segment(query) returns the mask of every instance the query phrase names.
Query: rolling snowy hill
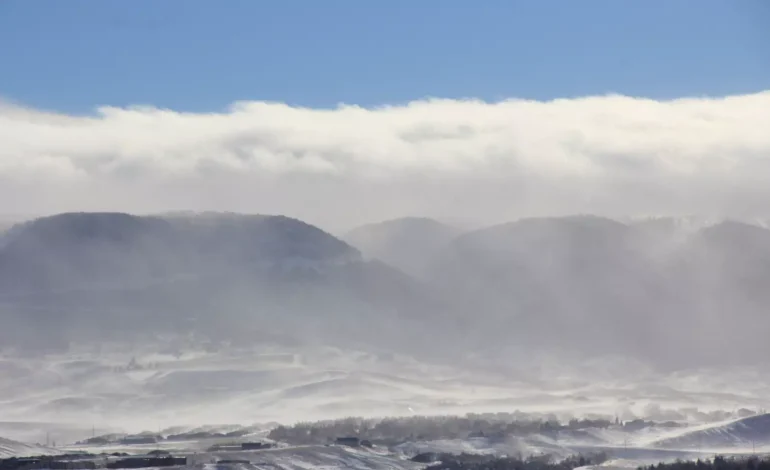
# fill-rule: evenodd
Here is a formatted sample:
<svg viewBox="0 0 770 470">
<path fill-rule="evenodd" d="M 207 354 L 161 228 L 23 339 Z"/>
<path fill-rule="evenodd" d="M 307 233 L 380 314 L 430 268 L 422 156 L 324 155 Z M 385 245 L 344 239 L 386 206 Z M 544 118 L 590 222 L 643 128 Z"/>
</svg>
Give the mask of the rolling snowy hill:
<svg viewBox="0 0 770 470">
<path fill-rule="evenodd" d="M 34 455 L 54 455 L 60 452 L 55 449 L 42 446 L 23 443 L 0 437 L 0 458 L 16 457 Z"/>
<path fill-rule="evenodd" d="M 654 441 L 651 446 L 662 448 L 685 449 L 710 449 L 722 452 L 726 450 L 739 449 L 757 451 L 770 451 L 770 414 L 761 414 L 759 415 L 742 418 L 723 423 L 701 426 L 670 435 Z"/>
</svg>

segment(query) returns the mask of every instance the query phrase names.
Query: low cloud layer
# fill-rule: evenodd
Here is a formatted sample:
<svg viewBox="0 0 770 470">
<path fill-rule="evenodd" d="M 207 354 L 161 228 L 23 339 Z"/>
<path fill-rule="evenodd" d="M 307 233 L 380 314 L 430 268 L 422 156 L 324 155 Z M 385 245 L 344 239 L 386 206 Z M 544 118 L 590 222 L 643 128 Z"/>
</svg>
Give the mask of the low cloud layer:
<svg viewBox="0 0 770 470">
<path fill-rule="evenodd" d="M 185 209 L 285 213 L 333 228 L 402 215 L 421 214 L 480 224 L 529 215 L 586 212 L 619 215 L 704 213 L 709 215 L 768 216 L 763 207 L 770 193 L 770 91 L 748 95 L 661 101 L 612 95 L 540 102 L 513 99 L 495 103 L 435 99 L 369 109 L 353 106 L 324 109 L 297 108 L 278 103 L 242 102 L 221 113 L 185 113 L 149 107 L 121 108 L 101 107 L 90 117 L 51 113 L 8 104 L 0 104 L 0 213 L 46 213 L 70 210 L 119 210 L 146 212 Z"/>
</svg>

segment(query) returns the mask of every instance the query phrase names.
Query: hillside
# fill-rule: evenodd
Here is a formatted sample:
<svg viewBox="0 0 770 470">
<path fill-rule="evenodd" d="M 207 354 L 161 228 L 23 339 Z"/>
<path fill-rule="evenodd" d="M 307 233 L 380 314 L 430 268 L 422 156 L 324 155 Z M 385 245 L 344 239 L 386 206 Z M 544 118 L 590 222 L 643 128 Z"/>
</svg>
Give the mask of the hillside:
<svg viewBox="0 0 770 470">
<path fill-rule="evenodd" d="M 690 430 L 684 430 L 674 435 L 654 441 L 651 445 L 660 448 L 683 449 L 692 449 L 707 448 L 725 450 L 733 448 L 748 449 L 755 447 L 766 447 L 770 441 L 770 414 L 761 414 L 731 421 L 727 423 L 719 423 L 712 425 L 703 426 Z"/>
<path fill-rule="evenodd" d="M 465 234 L 450 243 L 431 266 L 430 281 L 445 295 L 475 314 L 474 334 L 480 347 L 492 351 L 505 340 L 541 350 L 577 351 L 591 355 L 619 354 L 645 358 L 671 368 L 696 363 L 756 362 L 768 349 L 761 333 L 770 327 L 763 307 L 770 304 L 770 231 L 761 227 L 727 221 L 694 229 L 667 222 L 628 225 L 599 217 L 579 216 L 558 218 L 526 219 Z"/>
<path fill-rule="evenodd" d="M 59 452 L 55 449 L 54 449 L 41 446 L 23 443 L 0 437 L 0 458 L 4 458 L 24 456 L 35 455 L 54 455 Z"/>
<path fill-rule="evenodd" d="M 357 227 L 343 236 L 344 240 L 361 251 L 364 256 L 381 260 L 413 276 L 420 278 L 425 276 L 427 267 L 435 255 L 454 238 L 460 234 L 461 230 L 455 227 L 427 218 L 408 217 Z"/>
<path fill-rule="evenodd" d="M 285 267 L 292 264 L 318 267 L 359 259 L 358 251 L 316 228 L 296 220 L 278 216 L 233 216 L 173 218 L 144 217 L 115 213 L 72 213 L 37 219 L 14 227 L 8 232 L 0 256 L 0 292 L 35 292 L 84 287 L 111 282 L 141 283 L 147 280 L 198 275 L 214 271 L 255 270 Z"/>
<path fill-rule="evenodd" d="M 695 226 L 667 218 L 628 224 L 593 216 L 524 219 L 452 237 L 453 230 L 426 219 L 391 222 L 356 232 L 376 234 L 386 255 L 377 260 L 314 226 L 287 217 L 228 214 L 182 214 L 148 217 L 112 213 L 60 214 L 16 225 L 0 239 L 0 318 L 5 326 L 0 332 L 3 343 L 37 351 L 64 349 L 68 344 L 104 340 L 133 341 L 171 335 L 203 334 L 209 338 L 243 344 L 264 340 L 408 353 L 451 361 L 474 354 L 478 368 L 520 354 L 559 353 L 567 357 L 627 355 L 665 368 L 756 363 L 770 351 L 763 334 L 770 329 L 766 308 L 770 300 L 770 229 L 731 221 Z M 420 280 L 406 273 L 422 271 Z"/>
<path fill-rule="evenodd" d="M 643 319 L 642 312 L 632 310 L 650 297 L 656 281 L 638 268 L 643 265 L 643 256 L 631 242 L 629 227 L 614 221 L 593 217 L 571 217 L 554 219 L 527 219 L 474 232 L 461 236 L 448 247 L 432 267 L 432 280 L 448 295 L 453 295 L 468 308 L 490 317 L 486 325 L 479 325 L 481 338 L 496 334 L 498 341 L 506 337 L 543 344 L 553 342 L 548 346 L 591 348 L 596 352 L 612 352 L 616 345 L 616 334 L 633 328 L 633 322 Z"/>
<path fill-rule="evenodd" d="M 0 252 L 0 315 L 7 326 L 0 335 L 5 339 L 26 345 L 24 338 L 35 337 L 42 348 L 59 347 L 70 341 L 98 338 L 128 338 L 150 334 L 196 332 L 237 342 L 266 335 L 281 336 L 294 341 L 365 344 L 380 347 L 403 346 L 403 339 L 419 333 L 417 326 L 439 310 L 418 284 L 403 273 L 380 263 L 363 261 L 357 250 L 315 227 L 287 217 L 222 214 L 195 216 L 140 217 L 115 213 L 72 213 L 37 219 L 14 227 L 6 236 Z"/>
</svg>

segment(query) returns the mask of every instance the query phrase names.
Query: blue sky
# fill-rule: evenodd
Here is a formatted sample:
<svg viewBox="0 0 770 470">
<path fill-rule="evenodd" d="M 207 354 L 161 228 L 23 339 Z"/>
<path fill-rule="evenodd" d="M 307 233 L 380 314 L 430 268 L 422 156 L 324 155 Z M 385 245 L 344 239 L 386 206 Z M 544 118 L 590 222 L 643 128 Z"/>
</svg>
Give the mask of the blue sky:
<svg viewBox="0 0 770 470">
<path fill-rule="evenodd" d="M 236 100 L 268 100 L 313 107 L 330 107 L 342 102 L 367 106 L 400 103 L 426 97 L 500 99 L 510 97 L 545 99 L 614 93 L 654 98 L 738 94 L 770 89 L 770 2 L 759 0 L 670 0 L 666 1 L 572 0 L 500 0 L 278 1 L 235 0 L 223 1 L 172 0 L 1 0 L 0 5 L 0 97 L 30 106 L 72 113 L 85 113 L 100 105 L 148 104 L 186 111 L 215 111 Z"/>
</svg>

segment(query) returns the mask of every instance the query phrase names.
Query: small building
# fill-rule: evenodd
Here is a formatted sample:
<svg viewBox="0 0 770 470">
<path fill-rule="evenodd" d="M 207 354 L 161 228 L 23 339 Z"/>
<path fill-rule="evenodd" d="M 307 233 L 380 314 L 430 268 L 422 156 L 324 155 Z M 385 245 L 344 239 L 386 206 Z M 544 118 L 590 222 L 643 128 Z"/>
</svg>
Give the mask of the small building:
<svg viewBox="0 0 770 470">
<path fill-rule="evenodd" d="M 274 445 L 270 443 L 262 442 L 244 442 L 240 445 L 242 450 L 259 450 L 268 449 L 274 447 Z"/>
<path fill-rule="evenodd" d="M 361 440 L 356 437 L 340 437 L 336 439 L 335 444 L 344 446 L 353 447 L 361 447 Z"/>
<path fill-rule="evenodd" d="M 135 436 L 128 436 L 122 439 L 120 443 L 124 445 L 136 445 L 151 444 L 155 444 L 159 442 L 159 438 L 157 436 L 149 435 L 139 435 Z"/>
<path fill-rule="evenodd" d="M 435 452 L 424 452 L 426 453 L 421 453 L 414 456 L 410 459 L 412 462 L 423 463 L 428 464 L 436 462 L 440 460 L 439 454 Z"/>
<path fill-rule="evenodd" d="M 187 465 L 187 459 L 169 456 L 167 457 L 131 457 L 114 461 L 107 464 L 107 469 L 134 469 L 152 467 L 159 467 L 182 466 Z"/>
</svg>

